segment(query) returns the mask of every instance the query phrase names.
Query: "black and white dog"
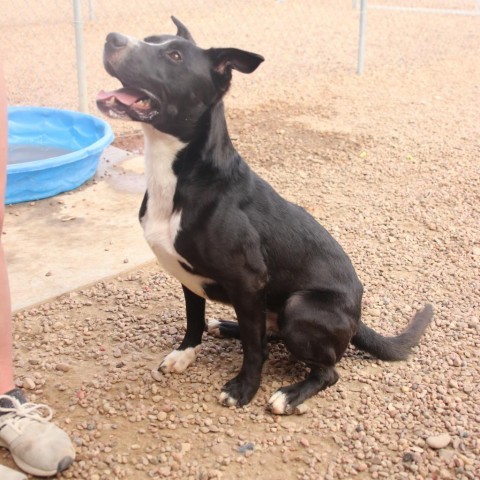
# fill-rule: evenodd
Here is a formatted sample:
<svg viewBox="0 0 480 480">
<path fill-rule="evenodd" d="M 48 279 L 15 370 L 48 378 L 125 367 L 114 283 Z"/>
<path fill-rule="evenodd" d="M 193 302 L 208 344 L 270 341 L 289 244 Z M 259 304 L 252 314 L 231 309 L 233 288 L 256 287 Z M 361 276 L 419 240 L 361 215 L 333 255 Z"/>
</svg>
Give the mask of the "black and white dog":
<svg viewBox="0 0 480 480">
<path fill-rule="evenodd" d="M 186 305 L 187 329 L 181 345 L 165 358 L 157 370 L 165 372 L 183 372 L 195 359 L 205 328 L 205 299 L 232 304 L 239 322 L 217 321 L 209 323 L 208 330 L 215 335 L 240 339 L 243 347 L 243 363 L 239 373 L 223 387 L 219 400 L 226 406 L 241 406 L 250 402 L 260 385 L 262 366 L 267 356 L 267 331 L 272 330 L 294 356 L 310 368 L 304 381 L 280 389 L 271 396 L 268 407 L 275 414 L 291 414 L 305 400 L 339 380 L 335 367 L 350 343 L 384 360 L 404 360 L 418 341 L 432 318 L 432 308 L 428 305 L 415 315 L 402 334 L 385 338 L 360 321 L 363 289 L 350 260 L 340 246 L 320 224 L 301 208 L 285 200 L 251 170 L 234 148 L 228 134 L 222 98 L 229 88 L 233 70 L 251 74 L 264 59 L 259 55 L 233 48 L 200 49 L 185 26 L 172 16 L 178 34 L 146 37 L 143 41 L 117 33 L 109 33 L 103 54 L 106 71 L 123 83 L 123 88 L 112 92 L 101 92 L 96 100 L 100 110 L 110 117 L 142 122 L 144 132 L 147 190 L 139 214 L 145 237 L 164 269 L 182 283 Z"/>
</svg>

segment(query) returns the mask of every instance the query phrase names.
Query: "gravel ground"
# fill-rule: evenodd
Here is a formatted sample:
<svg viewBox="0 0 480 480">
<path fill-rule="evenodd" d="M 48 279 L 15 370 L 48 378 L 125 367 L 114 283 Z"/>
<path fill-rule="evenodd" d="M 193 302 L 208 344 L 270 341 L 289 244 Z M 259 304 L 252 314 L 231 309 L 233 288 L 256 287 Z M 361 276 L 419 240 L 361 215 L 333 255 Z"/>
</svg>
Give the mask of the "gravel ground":
<svg viewBox="0 0 480 480">
<path fill-rule="evenodd" d="M 349 253 L 366 287 L 363 321 L 384 333 L 398 332 L 425 301 L 434 304 L 434 322 L 408 362 L 385 363 L 351 349 L 339 365 L 340 382 L 308 401 L 308 411 L 301 416 L 279 417 L 265 412 L 266 399 L 280 386 L 298 381 L 305 371 L 279 343 L 271 345 L 261 388 L 251 405 L 240 409 L 222 407 L 216 402 L 220 388 L 241 366 L 241 348 L 237 342 L 206 337 L 196 362 L 182 375 L 163 375 L 156 382 L 149 372 L 177 345 L 185 329 L 181 286 L 152 264 L 64 296 L 36 308 L 18 312 L 15 319 L 16 366 L 19 383 L 29 390 L 30 398 L 49 403 L 56 411 L 56 420 L 73 438 L 79 455 L 74 466 L 58 478 L 106 479 L 158 478 L 207 479 L 346 479 L 350 478 L 425 479 L 476 479 L 480 470 L 479 303 L 480 236 L 479 97 L 480 61 L 474 47 L 480 42 L 478 24 L 452 17 L 437 17 L 449 25 L 438 33 L 441 42 L 449 43 L 444 35 L 462 31 L 462 41 L 450 43 L 446 55 L 431 58 L 423 47 L 403 50 L 387 33 L 377 39 L 392 57 L 401 53 L 401 62 L 378 64 L 362 78 L 336 71 L 314 72 L 300 84 L 284 81 L 280 90 L 259 89 L 252 97 L 263 101 L 244 101 L 240 93 L 249 87 L 233 88 L 227 103 L 231 133 L 239 150 L 252 166 L 287 198 L 301 204 L 329 229 Z M 136 128 L 117 124 L 117 145 L 141 152 Z M 210 303 L 206 318 L 233 318 L 231 309 Z M 0 462 L 10 464 L 8 453 L 0 452 Z"/>
</svg>

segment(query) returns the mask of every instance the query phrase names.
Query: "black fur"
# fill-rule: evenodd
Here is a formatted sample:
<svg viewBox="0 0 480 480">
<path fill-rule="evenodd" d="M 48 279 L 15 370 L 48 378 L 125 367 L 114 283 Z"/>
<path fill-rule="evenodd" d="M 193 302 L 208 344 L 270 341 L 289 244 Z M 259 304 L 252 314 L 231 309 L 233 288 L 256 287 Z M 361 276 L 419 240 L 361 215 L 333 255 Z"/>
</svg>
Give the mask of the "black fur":
<svg viewBox="0 0 480 480">
<path fill-rule="evenodd" d="M 277 317 L 278 331 L 274 336 L 281 339 L 292 353 L 309 367 L 310 372 L 302 382 L 279 389 L 284 398 L 279 402 L 272 400 L 270 407 L 276 413 L 292 413 L 304 400 L 337 381 L 338 375 L 334 368 L 350 343 L 382 359 L 397 360 L 406 358 L 412 347 L 416 345 L 432 317 L 432 308 L 428 306 L 414 317 L 404 332 L 397 337 L 385 338 L 360 322 L 363 288 L 347 255 L 331 235 L 304 209 L 285 200 L 267 183 L 252 171 L 235 149 L 228 134 L 222 98 L 229 87 L 233 68 L 245 74 L 253 72 L 263 60 L 262 56 L 232 48 L 204 50 L 196 46 L 190 33 L 178 20 L 173 19 L 178 28 L 177 36 L 165 35 L 147 37 L 146 42 L 134 42 L 119 34 L 109 34 L 105 48 L 105 68 L 128 88 L 123 90 L 140 102 L 122 101 L 121 92 L 113 99 L 104 93 L 97 103 L 104 112 L 145 123 L 184 142 L 186 146 L 178 152 L 172 166 L 176 181 L 172 210 L 181 214 L 181 225 L 174 242 L 174 249 L 184 260 L 179 263 L 186 272 L 210 279 L 203 284 L 203 296 L 197 295 L 184 286 L 187 315 L 186 335 L 178 350 L 199 346 L 204 327 L 205 298 L 230 304 L 234 307 L 239 323 L 219 322 L 217 334 L 241 339 L 244 357 L 240 373 L 224 386 L 221 399 L 226 404 L 244 405 L 250 401 L 259 387 L 262 368 L 267 352 L 266 316 Z M 149 196 L 148 191 L 141 206 L 140 217 L 146 215 Z"/>
</svg>

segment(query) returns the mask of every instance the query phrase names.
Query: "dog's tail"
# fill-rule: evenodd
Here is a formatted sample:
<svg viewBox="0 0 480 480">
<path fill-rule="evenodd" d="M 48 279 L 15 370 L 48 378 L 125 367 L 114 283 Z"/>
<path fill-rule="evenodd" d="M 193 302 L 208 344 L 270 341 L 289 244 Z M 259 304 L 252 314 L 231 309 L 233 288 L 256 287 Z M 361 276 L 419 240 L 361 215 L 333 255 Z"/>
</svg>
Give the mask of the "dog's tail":
<svg viewBox="0 0 480 480">
<path fill-rule="evenodd" d="M 418 344 L 421 337 L 433 318 L 433 309 L 431 305 L 427 304 L 424 308 L 415 314 L 403 332 L 396 336 L 390 337 L 386 337 L 378 333 L 360 321 L 358 331 L 352 338 L 351 343 L 358 348 L 369 353 L 382 360 L 393 361 L 403 360 L 407 359 L 412 347 Z"/>
</svg>

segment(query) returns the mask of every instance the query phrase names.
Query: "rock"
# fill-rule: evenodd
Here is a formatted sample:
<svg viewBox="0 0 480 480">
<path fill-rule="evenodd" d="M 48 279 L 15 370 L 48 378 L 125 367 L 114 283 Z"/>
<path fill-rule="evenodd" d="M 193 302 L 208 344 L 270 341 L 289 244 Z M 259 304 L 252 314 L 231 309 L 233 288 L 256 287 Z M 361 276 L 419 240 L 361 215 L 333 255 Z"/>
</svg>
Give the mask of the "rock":
<svg viewBox="0 0 480 480">
<path fill-rule="evenodd" d="M 68 372 L 70 370 L 70 366 L 68 364 L 64 363 L 57 363 L 55 367 L 57 371 Z"/>
<path fill-rule="evenodd" d="M 27 389 L 33 390 L 36 386 L 34 380 L 29 377 L 25 377 L 23 380 L 23 387 Z"/>
<path fill-rule="evenodd" d="M 184 453 L 189 452 L 191 449 L 191 444 L 187 442 L 183 442 L 185 443 L 181 443 L 181 452 Z"/>
<path fill-rule="evenodd" d="M 248 442 L 237 447 L 237 451 L 240 453 L 245 455 L 248 451 L 253 451 L 254 449 L 254 445 L 252 442 Z"/>
<path fill-rule="evenodd" d="M 297 415 L 302 415 L 306 413 L 309 409 L 309 408 L 304 402 L 296 407 L 294 413 Z"/>
<path fill-rule="evenodd" d="M 414 457 L 412 453 L 411 452 L 407 452 L 403 455 L 402 460 L 402 461 L 406 463 L 410 463 L 414 461 Z"/>
<path fill-rule="evenodd" d="M 121 350 L 117 348 L 113 348 L 112 351 L 112 353 L 113 357 L 118 358 L 122 356 L 122 354 Z"/>
<path fill-rule="evenodd" d="M 232 448 L 226 443 L 222 442 L 215 445 L 211 447 L 211 453 L 218 457 L 219 456 L 224 456 L 232 453 Z M 239 453 L 243 453 L 245 452 L 241 452 Z"/>
<path fill-rule="evenodd" d="M 364 462 L 360 462 L 360 463 L 354 465 L 354 467 L 357 471 L 362 472 L 368 469 L 368 465 Z"/>
<path fill-rule="evenodd" d="M 302 437 L 299 441 L 300 444 L 304 447 L 309 447 L 310 445 L 310 444 L 307 438 L 306 437 Z"/>
<path fill-rule="evenodd" d="M 167 413 L 162 411 L 158 413 L 157 418 L 160 421 L 164 421 L 166 420 L 168 415 L 167 414 Z"/>
<path fill-rule="evenodd" d="M 455 455 L 455 451 L 450 449 L 441 449 L 438 454 L 440 458 L 444 459 L 447 463 L 451 461 Z"/>
<path fill-rule="evenodd" d="M 444 448 L 450 443 L 452 439 L 450 435 L 448 433 L 438 434 L 440 435 L 429 436 L 426 440 L 426 442 L 429 447 L 433 449 L 440 449 Z"/>
</svg>

